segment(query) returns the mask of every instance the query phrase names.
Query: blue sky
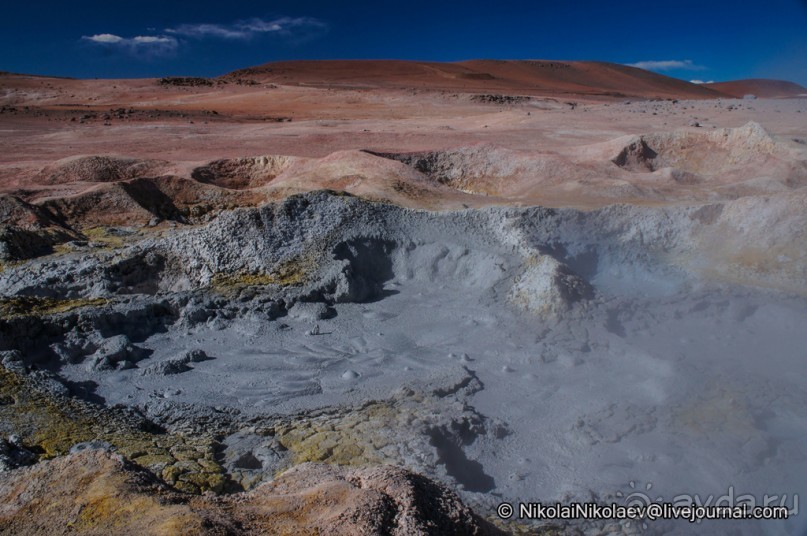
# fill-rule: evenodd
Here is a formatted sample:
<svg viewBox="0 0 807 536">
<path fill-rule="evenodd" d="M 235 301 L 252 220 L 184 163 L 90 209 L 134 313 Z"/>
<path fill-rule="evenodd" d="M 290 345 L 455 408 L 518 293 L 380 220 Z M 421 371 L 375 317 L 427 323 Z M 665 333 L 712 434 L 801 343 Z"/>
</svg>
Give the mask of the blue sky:
<svg viewBox="0 0 807 536">
<path fill-rule="evenodd" d="M 708 81 L 758 77 L 789 79 L 807 85 L 807 0 L 769 0 L 762 2 L 687 0 L 666 2 L 640 1 L 512 1 L 508 0 L 449 2 L 415 0 L 393 4 L 377 2 L 196 0 L 192 1 L 38 1 L 6 2 L 0 22 L 0 71 L 84 77 L 128 77 L 178 75 L 219 75 L 234 69 L 284 59 L 380 58 L 449 61 L 478 58 L 599 60 L 643 66 L 671 76 Z"/>
</svg>

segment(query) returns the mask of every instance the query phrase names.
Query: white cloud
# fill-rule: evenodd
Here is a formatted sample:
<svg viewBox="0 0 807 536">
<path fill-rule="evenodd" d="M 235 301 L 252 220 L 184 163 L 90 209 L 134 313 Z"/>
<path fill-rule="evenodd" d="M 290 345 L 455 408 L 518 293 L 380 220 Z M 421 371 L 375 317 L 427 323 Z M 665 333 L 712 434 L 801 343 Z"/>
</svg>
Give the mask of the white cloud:
<svg viewBox="0 0 807 536">
<path fill-rule="evenodd" d="M 644 61 L 640 61 L 635 63 L 625 64 L 629 66 L 647 70 L 659 71 L 678 70 L 690 70 L 697 71 L 707 69 L 703 66 L 694 64 L 692 60 L 648 60 Z"/>
<path fill-rule="evenodd" d="M 184 24 L 174 28 L 168 28 L 165 32 L 180 35 L 196 38 L 215 37 L 227 39 L 243 39 L 249 37 L 245 32 L 227 27 L 223 25 L 213 24 Z"/>
<path fill-rule="evenodd" d="M 270 20 L 255 18 L 238 21 L 228 24 L 184 24 L 164 30 L 162 35 L 139 35 L 131 37 L 125 37 L 109 33 L 102 33 L 89 36 L 83 36 L 81 40 L 95 46 L 126 53 L 134 56 L 149 57 L 174 55 L 180 47 L 190 39 L 208 39 L 208 38 L 245 41 L 263 35 L 274 35 L 292 42 L 303 42 L 318 36 L 329 29 L 327 24 L 317 19 L 306 17 L 283 17 Z M 147 31 L 156 33 L 152 27 Z"/>
<path fill-rule="evenodd" d="M 715 82 L 713 80 L 705 81 L 697 79 L 693 79 L 695 80 L 690 80 L 690 83 L 697 84 L 711 84 Z"/>
<path fill-rule="evenodd" d="M 124 40 L 122 37 L 112 34 L 105 33 L 107 34 L 98 34 L 91 36 L 84 36 L 83 39 L 97 43 L 107 43 L 105 44 L 114 43 L 118 43 Z"/>
<path fill-rule="evenodd" d="M 147 45 L 154 44 L 176 44 L 176 39 L 172 37 L 160 36 L 137 36 L 131 39 L 134 43 Z"/>
<path fill-rule="evenodd" d="M 83 36 L 82 40 L 98 46 L 119 50 L 135 55 L 151 56 L 170 55 L 174 53 L 178 47 L 179 43 L 175 37 L 162 35 L 140 36 L 136 36 L 129 38 L 119 36 L 114 34 L 105 33 L 88 36 Z"/>
<path fill-rule="evenodd" d="M 183 24 L 173 28 L 166 28 L 166 33 L 200 39 L 212 37 L 216 38 L 236 40 L 247 40 L 260 35 L 279 35 L 287 37 L 302 38 L 310 37 L 317 33 L 327 29 L 327 24 L 317 19 L 306 17 L 283 17 L 271 20 L 265 20 L 256 18 L 239 21 L 229 24 L 217 24 L 213 23 L 197 24 Z"/>
</svg>

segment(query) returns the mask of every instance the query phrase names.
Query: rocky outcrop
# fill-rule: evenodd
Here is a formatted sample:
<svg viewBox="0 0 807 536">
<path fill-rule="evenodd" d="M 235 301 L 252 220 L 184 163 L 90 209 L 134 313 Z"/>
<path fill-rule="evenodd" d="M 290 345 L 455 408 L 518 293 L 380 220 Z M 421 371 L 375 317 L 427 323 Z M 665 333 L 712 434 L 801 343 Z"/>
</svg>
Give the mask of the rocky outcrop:
<svg viewBox="0 0 807 536">
<path fill-rule="evenodd" d="M 0 533 L 21 535 L 74 533 L 99 535 L 116 534 L 165 535 L 181 533 L 186 534 L 235 534 L 238 528 L 234 521 L 223 516 L 215 509 L 194 508 L 185 496 L 160 483 L 153 475 L 127 462 L 123 457 L 101 450 L 87 450 L 30 467 L 0 474 Z"/>
<path fill-rule="evenodd" d="M 67 525 L 72 532 L 84 534 L 223 534 L 414 535 L 474 535 L 499 534 L 498 530 L 479 518 L 449 489 L 417 474 L 393 466 L 353 469 L 306 463 L 291 469 L 272 482 L 263 485 L 248 493 L 221 497 L 194 497 L 177 492 L 156 480 L 151 474 L 132 465 L 120 456 L 101 449 L 88 449 L 30 467 L 0 474 L 0 531 L 22 535 L 61 533 Z"/>
<path fill-rule="evenodd" d="M 29 203 L 15 196 L 9 195 L 0 195 L 0 261 L 11 261 L 24 260 L 53 252 L 53 246 L 71 240 L 76 240 L 80 236 L 69 228 L 65 226 L 50 212 L 46 209 Z"/>
<path fill-rule="evenodd" d="M 497 534 L 497 530 L 481 520 L 449 489 L 417 474 L 392 466 L 383 466 L 356 469 L 306 463 L 291 469 L 274 482 L 262 485 L 238 500 L 237 510 L 246 515 L 245 525 L 260 533 L 285 531 L 326 535 L 356 534 L 401 536 L 418 534 L 425 535 L 468 535 Z"/>
</svg>

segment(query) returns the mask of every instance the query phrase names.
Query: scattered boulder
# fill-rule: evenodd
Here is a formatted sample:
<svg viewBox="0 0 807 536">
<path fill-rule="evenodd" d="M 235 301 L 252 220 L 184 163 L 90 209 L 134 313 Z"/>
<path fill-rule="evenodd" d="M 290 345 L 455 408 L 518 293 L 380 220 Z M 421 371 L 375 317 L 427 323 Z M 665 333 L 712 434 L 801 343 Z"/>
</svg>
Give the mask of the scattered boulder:
<svg viewBox="0 0 807 536">
<path fill-rule="evenodd" d="M 316 302 L 312 303 L 308 302 L 297 302 L 288 311 L 289 316 L 297 320 L 314 321 L 330 318 L 334 312 L 332 308 L 321 302 Z"/>
<path fill-rule="evenodd" d="M 199 349 L 195 349 L 184 352 L 184 353 L 180 359 L 188 363 L 196 363 L 212 359 L 203 350 Z"/>
<path fill-rule="evenodd" d="M 168 86 L 191 87 L 206 86 L 211 86 L 215 83 L 211 79 L 200 77 L 164 77 L 158 80 L 159 85 Z"/>
<path fill-rule="evenodd" d="M 105 441 L 87 441 L 85 442 L 81 442 L 76 444 L 70 448 L 69 453 L 74 454 L 85 451 L 90 450 L 113 451 L 115 450 L 113 446 L 109 443 Z"/>
<path fill-rule="evenodd" d="M 532 97 L 526 96 L 519 96 L 496 94 L 479 94 L 471 96 L 471 100 L 475 102 L 486 104 L 512 105 L 525 103 L 530 101 Z"/>
</svg>

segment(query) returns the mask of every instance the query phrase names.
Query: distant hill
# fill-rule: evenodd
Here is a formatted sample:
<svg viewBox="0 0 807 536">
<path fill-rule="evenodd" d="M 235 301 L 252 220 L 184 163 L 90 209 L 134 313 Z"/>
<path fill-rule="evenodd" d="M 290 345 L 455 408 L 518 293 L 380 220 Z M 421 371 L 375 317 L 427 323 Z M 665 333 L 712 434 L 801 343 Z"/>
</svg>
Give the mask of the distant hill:
<svg viewBox="0 0 807 536">
<path fill-rule="evenodd" d="M 620 97 L 708 99 L 727 96 L 718 90 L 625 65 L 599 62 L 577 61 L 502 60 L 475 60 L 453 63 L 388 60 L 315 60 L 276 62 L 239 70 L 223 76 L 224 80 L 243 78 L 266 82 L 334 87 L 419 88 L 523 94 L 555 94 L 598 95 Z"/>
<path fill-rule="evenodd" d="M 31 74 L 27 74 L 5 71 L 0 70 L 0 77 L 13 78 L 34 78 L 49 79 L 70 80 L 74 80 L 76 79 L 71 77 L 57 76 L 47 75 Z"/>
<path fill-rule="evenodd" d="M 657 99 L 696 99 L 741 98 L 749 94 L 762 98 L 783 98 L 807 95 L 807 88 L 790 81 L 763 79 L 751 79 L 701 84 L 697 84 L 642 69 L 614 63 L 586 61 L 514 60 L 473 60 L 449 63 L 399 60 L 300 60 L 275 62 L 237 70 L 219 77 L 223 80 L 322 87 L 352 88 L 422 89 L 511 95 L 570 96 Z M 74 80 L 70 78 L 15 73 L 0 71 L 0 79 L 24 79 L 28 78 Z"/>
<path fill-rule="evenodd" d="M 763 98 L 775 98 L 786 97 L 807 96 L 807 88 L 793 82 L 780 80 L 760 79 L 745 79 L 733 81 L 704 84 L 707 87 L 734 97 L 741 98 L 746 95 L 751 94 Z"/>
</svg>

